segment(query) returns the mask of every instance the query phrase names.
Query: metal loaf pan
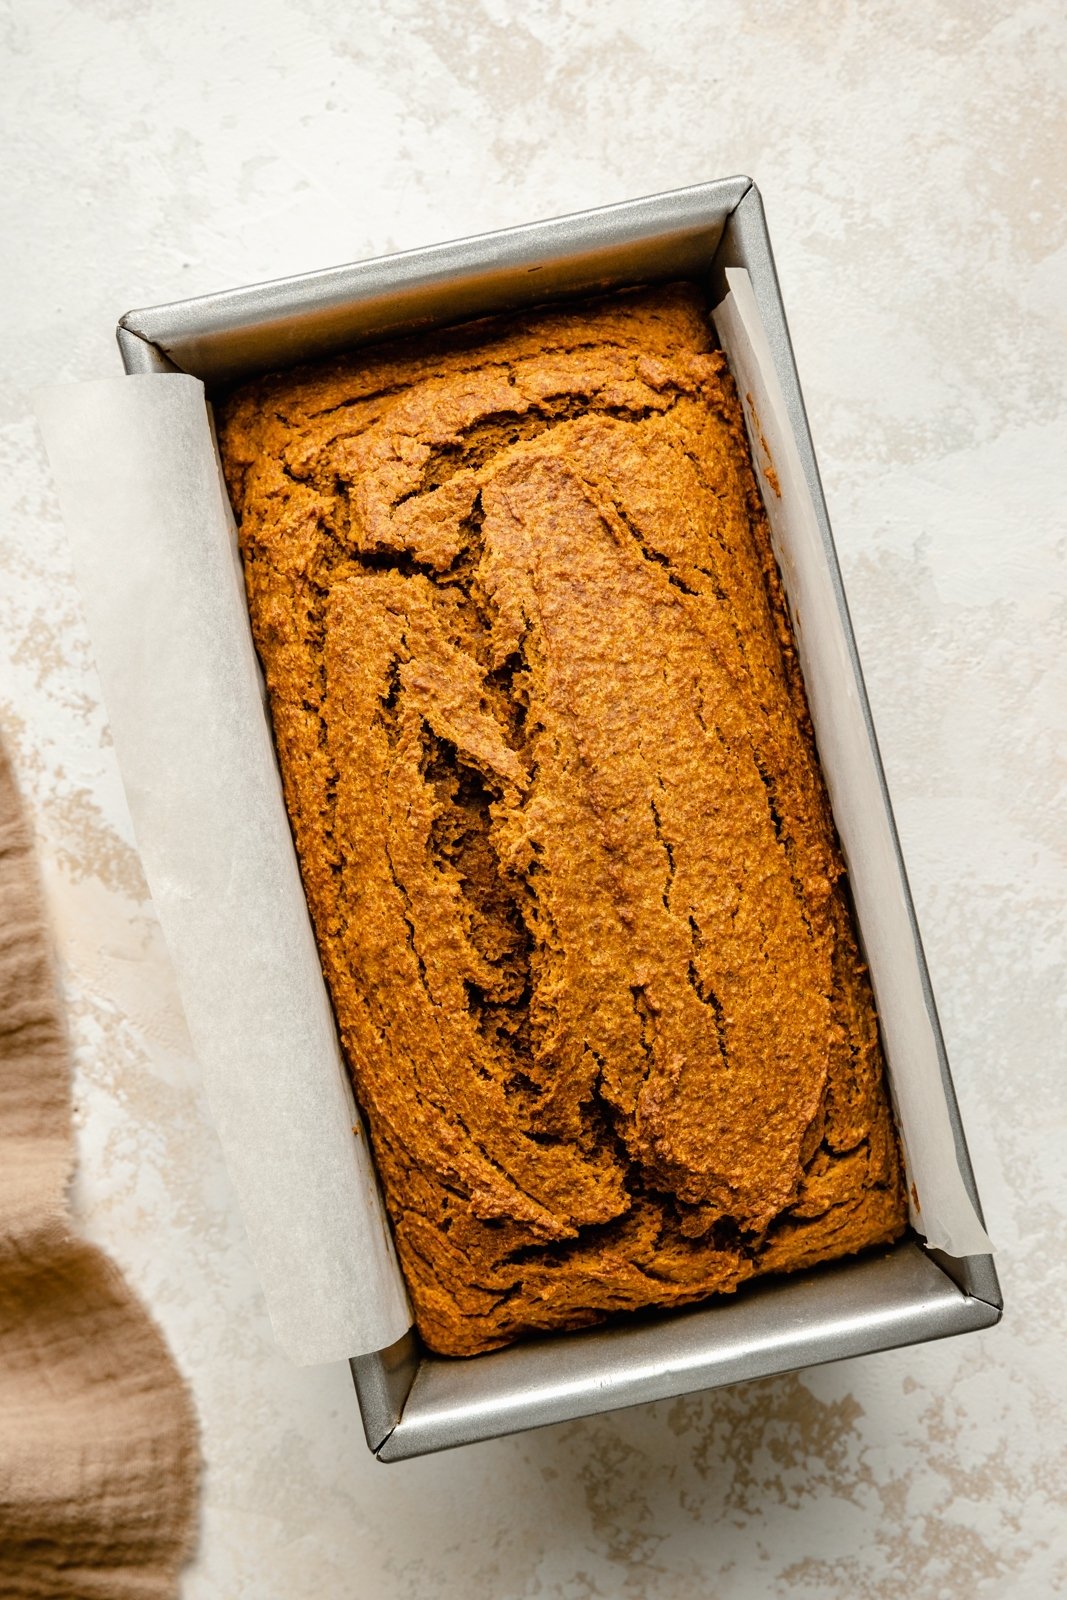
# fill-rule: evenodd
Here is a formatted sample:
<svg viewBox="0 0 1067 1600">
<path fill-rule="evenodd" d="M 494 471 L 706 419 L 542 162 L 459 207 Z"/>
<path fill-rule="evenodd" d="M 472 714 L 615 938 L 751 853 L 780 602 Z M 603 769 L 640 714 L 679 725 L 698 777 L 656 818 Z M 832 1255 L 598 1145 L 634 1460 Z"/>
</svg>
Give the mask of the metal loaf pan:
<svg viewBox="0 0 1067 1600">
<path fill-rule="evenodd" d="M 746 267 L 760 306 L 823 538 L 857 691 L 877 758 L 877 748 L 794 362 L 760 196 L 751 179 L 736 177 L 508 230 L 127 314 L 118 326 L 118 340 L 127 373 L 186 371 L 204 380 L 208 390 L 260 371 L 326 355 L 358 343 L 596 289 L 684 277 L 702 281 L 716 304 L 725 291 L 724 268 Z M 879 1254 L 757 1284 L 706 1307 L 531 1342 L 461 1361 L 430 1355 L 412 1332 L 391 1348 L 353 1359 L 351 1365 L 369 1447 L 387 1462 L 563 1420 L 989 1326 L 999 1319 L 1002 1303 L 991 1255 L 952 1260 L 910 1238 Z M 939 1047 L 943 1086 L 965 1186 L 979 1205 L 913 910 L 915 953 Z M 883 778 L 882 796 L 891 823 L 891 805 Z"/>
</svg>

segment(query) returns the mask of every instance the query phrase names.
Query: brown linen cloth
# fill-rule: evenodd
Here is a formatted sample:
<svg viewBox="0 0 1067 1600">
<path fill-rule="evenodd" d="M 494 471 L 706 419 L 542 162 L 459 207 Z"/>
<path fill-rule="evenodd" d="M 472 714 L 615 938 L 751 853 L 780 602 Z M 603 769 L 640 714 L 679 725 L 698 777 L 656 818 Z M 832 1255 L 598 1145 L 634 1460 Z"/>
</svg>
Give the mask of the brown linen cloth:
<svg viewBox="0 0 1067 1600">
<path fill-rule="evenodd" d="M 199 1459 L 197 1427 L 191 1399 L 160 1333 L 107 1256 L 72 1233 L 66 1193 L 73 1165 L 68 1042 L 54 977 L 33 848 L 8 759 L 0 745 L 0 1595 L 17 1600 L 162 1600 L 177 1593 L 177 1575 L 194 1539 Z"/>
</svg>

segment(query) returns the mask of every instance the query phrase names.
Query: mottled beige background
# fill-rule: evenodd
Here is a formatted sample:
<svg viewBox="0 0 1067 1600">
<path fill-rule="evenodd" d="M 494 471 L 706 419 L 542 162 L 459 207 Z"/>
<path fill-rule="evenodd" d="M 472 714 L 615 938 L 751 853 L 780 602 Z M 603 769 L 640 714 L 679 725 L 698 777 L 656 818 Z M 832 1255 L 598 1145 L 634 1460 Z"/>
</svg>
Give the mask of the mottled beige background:
<svg viewBox="0 0 1067 1600">
<path fill-rule="evenodd" d="M 1067 1594 L 1067 1388 L 1063 1344 L 1067 1120 L 1062 1078 L 1065 682 L 1064 173 L 1067 24 L 1055 0 L 822 0 L 674 3 L 669 0 L 397 0 L 18 0 L 3 13 L 5 236 L 0 716 L 36 817 L 77 1042 L 81 1215 L 154 1308 L 198 1394 L 206 1455 L 202 1549 L 185 1600 L 370 1599 L 870 1600 Z M 123 309 L 740 171 L 761 183 L 872 696 L 976 1167 L 1001 1258 L 1008 1318 L 991 1333 L 574 1424 L 385 1470 L 367 1456 L 345 1369 L 291 1370 L 274 1351 L 133 848 L 87 639 L 27 392 L 37 382 L 117 371 L 111 328 Z"/>
</svg>

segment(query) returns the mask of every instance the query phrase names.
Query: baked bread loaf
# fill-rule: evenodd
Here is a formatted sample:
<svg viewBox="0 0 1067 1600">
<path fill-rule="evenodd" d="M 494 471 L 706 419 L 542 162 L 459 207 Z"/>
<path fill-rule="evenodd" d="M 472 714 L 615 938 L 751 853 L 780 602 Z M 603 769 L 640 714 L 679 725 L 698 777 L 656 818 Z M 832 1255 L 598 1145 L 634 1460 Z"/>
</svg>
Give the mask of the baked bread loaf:
<svg viewBox="0 0 1067 1600">
<path fill-rule="evenodd" d="M 760 1274 L 794 1269 L 894 1239 L 905 1226 L 904 1196 L 871 995 L 859 956 L 794 647 L 734 388 L 696 289 L 680 284 L 474 324 L 252 382 L 220 406 L 221 454 L 239 526 L 254 637 L 263 664 L 284 789 L 325 972 L 423 1340 L 436 1352 L 467 1356 L 532 1333 L 589 1325 L 612 1313 L 695 1302 Z"/>
</svg>

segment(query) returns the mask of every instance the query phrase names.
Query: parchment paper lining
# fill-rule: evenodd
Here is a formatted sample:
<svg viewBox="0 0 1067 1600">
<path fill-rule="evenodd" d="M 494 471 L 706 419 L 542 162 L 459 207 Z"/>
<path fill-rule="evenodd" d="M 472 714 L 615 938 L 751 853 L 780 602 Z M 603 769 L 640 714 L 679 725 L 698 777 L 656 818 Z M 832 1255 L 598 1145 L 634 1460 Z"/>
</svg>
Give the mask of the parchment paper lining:
<svg viewBox="0 0 1067 1600">
<path fill-rule="evenodd" d="M 713 316 L 742 400 L 754 461 L 789 604 L 822 765 L 848 869 L 849 878 L 874 987 L 908 1173 L 912 1224 L 928 1243 L 953 1256 L 988 1253 L 991 1247 L 961 1177 L 941 1076 L 936 1037 L 923 988 L 907 900 L 831 572 L 758 305 L 746 269 L 727 268 L 728 294 Z"/>
<path fill-rule="evenodd" d="M 137 841 L 279 1344 L 300 1365 L 345 1358 L 388 1346 L 405 1332 L 412 1320 L 367 1148 L 348 1084 L 299 877 L 248 622 L 233 525 L 200 381 L 185 374 L 109 378 L 41 391 L 35 400 L 66 521 Z M 991 1248 L 961 1179 L 903 886 L 825 551 L 748 273 L 728 270 L 729 294 L 715 312 L 716 326 L 743 398 L 756 465 L 790 602 L 818 741 L 872 973 L 913 1193 L 913 1224 L 931 1243 L 955 1256 L 984 1253 Z"/>
</svg>

